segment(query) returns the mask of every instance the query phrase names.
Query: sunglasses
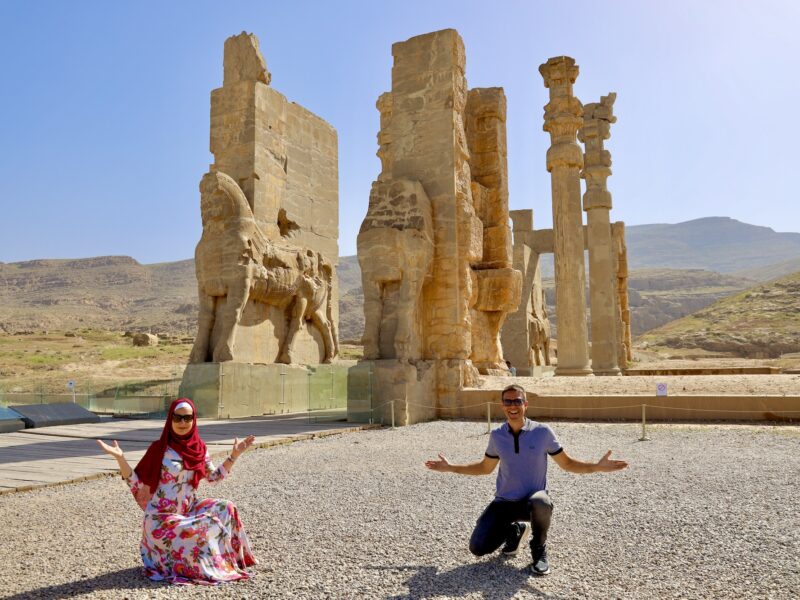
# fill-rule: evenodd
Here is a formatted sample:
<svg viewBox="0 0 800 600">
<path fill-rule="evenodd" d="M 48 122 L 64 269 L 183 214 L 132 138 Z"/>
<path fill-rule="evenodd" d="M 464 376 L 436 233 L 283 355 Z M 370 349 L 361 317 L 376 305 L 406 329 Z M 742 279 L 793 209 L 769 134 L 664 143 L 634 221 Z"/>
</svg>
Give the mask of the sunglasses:
<svg viewBox="0 0 800 600">
<path fill-rule="evenodd" d="M 192 414 L 185 415 L 181 415 L 173 412 L 172 419 L 173 423 L 182 423 L 180 422 L 190 423 L 193 421 L 194 415 Z"/>
<path fill-rule="evenodd" d="M 506 398 L 502 398 L 502 404 L 505 406 L 521 406 L 524 404 L 525 400 L 524 399 L 516 398 L 510 399 Z"/>
</svg>

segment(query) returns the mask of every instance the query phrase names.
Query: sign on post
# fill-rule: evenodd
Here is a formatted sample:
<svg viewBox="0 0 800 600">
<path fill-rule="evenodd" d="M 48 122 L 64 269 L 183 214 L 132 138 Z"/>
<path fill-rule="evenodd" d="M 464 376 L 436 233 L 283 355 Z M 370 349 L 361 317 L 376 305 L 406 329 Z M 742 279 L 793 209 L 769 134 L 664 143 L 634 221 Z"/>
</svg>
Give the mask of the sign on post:
<svg viewBox="0 0 800 600">
<path fill-rule="evenodd" d="M 76 402 L 75 387 L 75 380 L 68 380 L 67 385 L 68 391 L 69 389 L 72 393 L 72 402 L 74 403 Z"/>
</svg>

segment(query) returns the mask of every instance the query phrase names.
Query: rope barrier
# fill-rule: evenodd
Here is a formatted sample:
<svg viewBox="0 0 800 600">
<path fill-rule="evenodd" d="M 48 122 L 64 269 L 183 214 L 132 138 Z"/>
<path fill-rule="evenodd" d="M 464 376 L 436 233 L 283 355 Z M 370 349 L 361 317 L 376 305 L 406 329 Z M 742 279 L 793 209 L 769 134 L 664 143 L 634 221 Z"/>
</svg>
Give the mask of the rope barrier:
<svg viewBox="0 0 800 600">
<path fill-rule="evenodd" d="M 696 411 L 699 412 L 713 412 L 736 413 L 753 413 L 753 414 L 766 412 L 775 413 L 783 413 L 800 414 L 800 410 L 769 410 L 765 409 L 759 410 L 734 410 L 712 409 L 689 408 L 681 407 L 671 407 L 656 405 L 643 405 L 649 408 L 656 408 L 668 410 Z"/>
<path fill-rule="evenodd" d="M 530 407 L 536 411 L 568 411 L 572 410 L 583 411 L 613 410 L 632 409 L 638 409 L 642 406 L 649 408 L 668 410 L 707 412 L 740 413 L 750 413 L 754 414 L 767 412 L 774 413 L 781 413 L 800 414 L 800 410 L 769 410 L 765 409 L 757 410 L 731 409 L 706 409 L 644 404 L 633 404 L 629 405 L 625 405 L 597 407 L 580 407 L 576 406 L 570 407 Z M 479 403 L 455 407 L 439 407 L 431 405 L 427 405 L 410 402 L 406 402 L 406 406 L 412 406 L 420 408 L 427 408 L 450 411 L 485 406 L 492 403 Z M 388 401 L 369 410 L 374 411 L 385 406 L 393 403 L 395 401 Z"/>
</svg>

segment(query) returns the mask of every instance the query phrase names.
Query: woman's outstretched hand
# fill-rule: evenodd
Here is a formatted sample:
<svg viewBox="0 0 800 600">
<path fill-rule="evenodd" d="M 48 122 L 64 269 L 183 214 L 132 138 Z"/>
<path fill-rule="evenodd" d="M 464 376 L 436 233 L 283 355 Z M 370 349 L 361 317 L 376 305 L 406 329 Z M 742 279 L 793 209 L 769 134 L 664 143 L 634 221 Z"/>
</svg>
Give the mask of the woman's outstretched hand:
<svg viewBox="0 0 800 600">
<path fill-rule="evenodd" d="M 124 453 L 115 439 L 113 442 L 114 446 L 110 446 L 99 439 L 96 439 L 98 444 L 103 451 L 116 459 L 124 457 Z"/>
<path fill-rule="evenodd" d="M 231 452 L 231 457 L 235 460 L 243 453 L 249 449 L 253 444 L 255 440 L 255 436 L 250 435 L 241 442 L 238 441 L 238 437 L 234 439 L 233 448 Z"/>
<path fill-rule="evenodd" d="M 121 474 L 126 479 L 132 475 L 132 469 L 125 458 L 123 451 L 116 440 L 113 441 L 113 447 L 107 444 L 98 438 L 97 443 L 102 450 L 107 454 L 115 458 L 119 466 Z"/>
</svg>

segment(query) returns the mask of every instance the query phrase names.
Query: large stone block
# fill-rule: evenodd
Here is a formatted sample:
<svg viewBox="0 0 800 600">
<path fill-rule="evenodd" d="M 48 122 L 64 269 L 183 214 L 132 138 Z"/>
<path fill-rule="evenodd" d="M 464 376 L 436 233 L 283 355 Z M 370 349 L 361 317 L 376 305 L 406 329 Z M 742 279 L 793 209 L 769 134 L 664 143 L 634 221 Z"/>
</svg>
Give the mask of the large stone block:
<svg viewBox="0 0 800 600">
<path fill-rule="evenodd" d="M 511 268 L 512 240 L 511 231 L 507 224 L 493 227 L 485 227 L 483 230 L 483 257 L 478 268 L 485 269 Z"/>
<path fill-rule="evenodd" d="M 348 377 L 348 420 L 356 422 L 369 422 L 400 426 L 436 419 L 436 370 L 429 361 L 419 361 L 413 364 L 395 360 L 378 360 L 376 361 L 364 361 L 351 368 Z M 369 383 L 369 394 L 363 394 L 365 377 Z"/>
<path fill-rule="evenodd" d="M 522 277 L 520 271 L 510 268 L 490 269 L 476 271 L 478 294 L 474 309 L 482 311 L 499 311 L 508 312 L 515 311 L 519 305 L 521 297 Z"/>
<path fill-rule="evenodd" d="M 286 414 L 302 412 L 308 410 L 308 369 L 302 366 L 269 364 L 249 364 L 229 362 L 217 363 L 189 364 L 184 372 L 179 391 L 180 396 L 192 398 L 200 418 L 222 419 L 273 414 Z"/>
<path fill-rule="evenodd" d="M 269 85 L 271 77 L 267 70 L 265 61 L 260 51 L 258 40 L 255 35 L 242 32 L 241 34 L 228 38 L 225 43 L 224 50 L 224 84 L 228 85 L 241 81 L 259 81 Z"/>
</svg>

